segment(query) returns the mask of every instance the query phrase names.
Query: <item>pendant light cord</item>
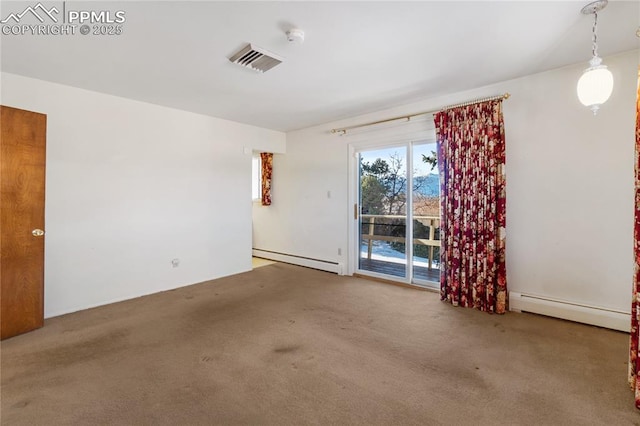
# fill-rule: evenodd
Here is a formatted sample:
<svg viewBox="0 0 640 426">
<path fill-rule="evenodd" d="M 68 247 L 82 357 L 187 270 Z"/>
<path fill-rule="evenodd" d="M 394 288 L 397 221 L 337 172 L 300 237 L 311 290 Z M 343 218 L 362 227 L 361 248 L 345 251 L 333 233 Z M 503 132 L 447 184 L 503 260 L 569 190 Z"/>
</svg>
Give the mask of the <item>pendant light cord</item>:
<svg viewBox="0 0 640 426">
<path fill-rule="evenodd" d="M 593 34 L 592 40 L 593 42 L 592 49 L 592 53 L 593 57 L 597 57 L 598 56 L 597 39 L 597 23 L 598 15 L 597 11 L 594 11 L 594 22 L 592 30 Z"/>
</svg>

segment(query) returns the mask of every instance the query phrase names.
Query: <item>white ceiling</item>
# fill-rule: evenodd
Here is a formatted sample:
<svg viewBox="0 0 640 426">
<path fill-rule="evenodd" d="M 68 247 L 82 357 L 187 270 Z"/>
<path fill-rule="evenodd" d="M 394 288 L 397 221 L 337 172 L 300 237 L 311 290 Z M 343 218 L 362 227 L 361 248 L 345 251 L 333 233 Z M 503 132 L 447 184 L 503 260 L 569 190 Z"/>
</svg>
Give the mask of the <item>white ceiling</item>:
<svg viewBox="0 0 640 426">
<path fill-rule="evenodd" d="M 149 1 L 145 2 L 66 2 L 76 10 L 125 10 L 127 19 L 120 36 L 1 36 L 2 70 L 4 71 L 283 131 L 310 126 L 443 94 L 451 93 L 579 62 L 587 63 L 590 57 L 592 17 L 579 14 L 586 1 L 398 2 L 187 2 Z M 612 1 L 599 16 L 599 43 L 601 56 L 640 48 L 640 39 L 634 35 L 640 24 L 640 1 Z M 230 63 L 227 58 L 248 41 L 286 58 L 284 62 L 263 75 Z M 302 46 L 287 43 L 284 32 L 294 26 L 304 30 L 307 38 Z M 36 2 L 2 2 L 1 18 Z"/>
</svg>

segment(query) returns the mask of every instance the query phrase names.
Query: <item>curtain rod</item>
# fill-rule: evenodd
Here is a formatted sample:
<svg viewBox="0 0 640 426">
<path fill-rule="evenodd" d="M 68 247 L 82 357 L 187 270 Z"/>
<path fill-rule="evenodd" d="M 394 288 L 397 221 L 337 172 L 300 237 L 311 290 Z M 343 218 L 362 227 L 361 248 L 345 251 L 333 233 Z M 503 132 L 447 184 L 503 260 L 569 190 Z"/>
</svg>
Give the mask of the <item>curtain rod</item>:
<svg viewBox="0 0 640 426">
<path fill-rule="evenodd" d="M 490 97 L 481 98 L 470 101 L 452 105 L 449 105 L 439 109 L 421 112 L 408 115 L 399 116 L 391 118 L 343 128 L 332 129 L 330 133 L 340 133 L 340 135 L 345 135 L 349 129 L 350 130 L 399 120 L 403 119 L 409 122 L 414 117 L 422 115 L 431 114 L 449 109 L 477 104 L 478 103 L 496 100 L 507 100 L 510 96 L 509 92 L 504 94 Z"/>
</svg>

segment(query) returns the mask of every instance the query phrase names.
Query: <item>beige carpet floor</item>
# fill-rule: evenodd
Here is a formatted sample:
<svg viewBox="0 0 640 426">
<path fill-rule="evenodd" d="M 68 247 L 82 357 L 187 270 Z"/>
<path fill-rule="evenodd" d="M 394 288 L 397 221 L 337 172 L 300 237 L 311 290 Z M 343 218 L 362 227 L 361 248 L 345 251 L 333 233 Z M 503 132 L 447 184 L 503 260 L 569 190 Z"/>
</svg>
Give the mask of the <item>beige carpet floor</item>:
<svg viewBox="0 0 640 426">
<path fill-rule="evenodd" d="M 491 315 L 442 303 L 436 294 L 282 264 L 273 264 L 243 274 L 46 320 L 45 328 L 4 341 L 1 346 L 1 423 L 5 425 L 211 425 L 215 424 L 330 425 L 427 425 L 436 424 L 459 425 L 541 425 L 613 425 L 640 424 L 640 413 L 633 407 L 633 396 L 626 383 L 628 334 L 529 314 Z"/>
</svg>

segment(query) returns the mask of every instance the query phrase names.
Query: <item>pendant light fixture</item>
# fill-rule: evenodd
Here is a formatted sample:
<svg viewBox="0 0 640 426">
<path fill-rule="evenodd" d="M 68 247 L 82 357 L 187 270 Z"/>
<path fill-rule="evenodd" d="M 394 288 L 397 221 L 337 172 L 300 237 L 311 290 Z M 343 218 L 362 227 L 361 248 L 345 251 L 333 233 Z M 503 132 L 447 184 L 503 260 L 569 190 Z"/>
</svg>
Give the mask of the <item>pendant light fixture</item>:
<svg viewBox="0 0 640 426">
<path fill-rule="evenodd" d="M 594 14 L 594 23 L 592 29 L 592 57 L 589 63 L 589 67 L 584 71 L 577 84 L 577 92 L 580 102 L 591 109 L 595 115 L 598 111 L 601 105 L 609 99 L 613 89 L 613 75 L 602 62 L 602 58 L 598 57 L 597 36 L 597 24 L 598 12 L 605 8 L 608 4 L 608 0 L 599 0 L 588 4 L 582 8 L 581 12 L 587 15 Z"/>
</svg>

